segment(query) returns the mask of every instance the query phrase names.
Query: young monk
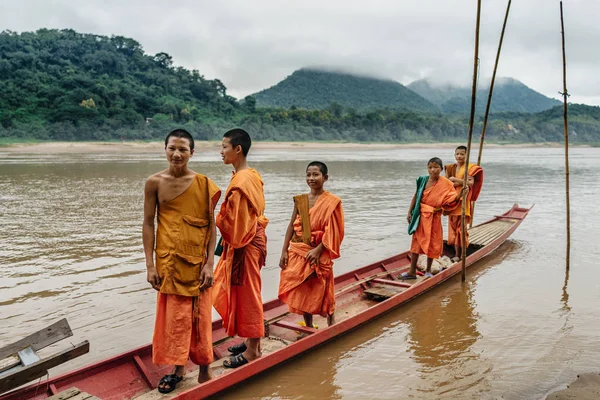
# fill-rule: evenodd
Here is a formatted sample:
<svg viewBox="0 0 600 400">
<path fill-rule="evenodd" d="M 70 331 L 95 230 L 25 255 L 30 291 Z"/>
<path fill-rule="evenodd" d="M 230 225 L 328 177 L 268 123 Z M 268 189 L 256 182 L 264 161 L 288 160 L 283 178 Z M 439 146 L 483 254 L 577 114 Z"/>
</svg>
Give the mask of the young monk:
<svg viewBox="0 0 600 400">
<path fill-rule="evenodd" d="M 246 159 L 251 145 L 251 139 L 248 133 L 241 129 L 234 129 L 225 133 L 222 142 L 221 156 L 224 163 L 233 166 L 234 172 L 216 220 L 217 225 L 222 235 L 222 254 L 215 271 L 215 289 L 213 293 L 213 305 L 223 319 L 223 326 L 229 336 L 237 335 L 246 338 L 244 342 L 228 349 L 233 355 L 222 364 L 229 368 L 237 368 L 261 356 L 260 341 L 264 334 L 264 328 L 260 270 L 265 263 L 267 248 L 267 239 L 264 232 L 269 220 L 264 216 L 265 204 L 262 178 L 257 171 L 249 167 Z"/>
<path fill-rule="evenodd" d="M 214 210 L 221 193 L 218 187 L 208 178 L 189 169 L 188 162 L 194 152 L 194 140 L 188 131 L 177 129 L 168 134 L 165 140 L 165 154 L 170 167 L 149 177 L 145 186 L 143 242 L 147 271 L 147 280 L 157 292 L 157 310 L 153 341 L 153 363 L 160 365 L 174 365 L 173 373 L 163 377 L 157 386 L 160 393 L 170 393 L 182 379 L 188 358 L 199 365 L 198 383 L 211 379 L 208 367 L 213 360 L 212 339 L 212 293 L 214 254 L 216 239 L 216 230 L 214 220 Z M 154 224 L 155 216 L 158 225 L 155 236 Z"/>
<path fill-rule="evenodd" d="M 455 251 L 455 255 L 452 259 L 453 263 L 461 260 L 462 250 L 462 217 L 462 197 L 457 206 L 444 212 L 444 215 L 448 215 L 448 245 L 454 246 Z M 483 170 L 480 166 L 470 163 L 468 169 L 467 184 L 470 190 L 467 196 L 465 215 L 465 222 L 468 226 L 471 220 L 471 212 L 474 203 L 478 198 L 482 187 L 484 176 Z M 455 151 L 456 164 L 449 164 L 445 166 L 446 177 L 453 183 L 457 192 L 461 191 L 464 181 L 465 162 L 467 149 L 465 146 L 458 146 Z M 465 237 L 467 248 L 469 244 L 468 239 L 468 231 L 466 231 Z"/>
<path fill-rule="evenodd" d="M 457 193 L 452 182 L 446 178 L 440 175 L 443 167 L 441 159 L 434 157 L 428 161 L 427 165 L 429 176 L 422 176 L 417 179 L 417 190 L 411 202 L 407 217 L 409 225 L 409 234 L 412 234 L 411 253 L 411 263 L 409 271 L 401 274 L 398 278 L 405 279 L 416 279 L 416 270 L 419 254 L 425 254 L 427 258 L 426 276 L 432 277 L 431 268 L 433 260 L 441 256 L 443 249 L 443 234 L 441 217 L 443 207 L 455 207 L 463 191 L 468 191 L 468 186 Z"/>
<path fill-rule="evenodd" d="M 344 235 L 344 215 L 340 198 L 323 189 L 323 185 L 328 179 L 328 168 L 324 163 L 317 161 L 309 163 L 306 172 L 306 181 L 310 189 L 310 193 L 294 196 L 294 207 L 291 219 L 287 229 L 280 260 L 281 274 L 278 297 L 289 306 L 290 312 L 303 315 L 306 327 L 313 327 L 313 315 L 317 314 L 326 317 L 329 326 L 335 323 L 335 301 L 333 260 L 339 258 L 341 245 Z"/>
</svg>

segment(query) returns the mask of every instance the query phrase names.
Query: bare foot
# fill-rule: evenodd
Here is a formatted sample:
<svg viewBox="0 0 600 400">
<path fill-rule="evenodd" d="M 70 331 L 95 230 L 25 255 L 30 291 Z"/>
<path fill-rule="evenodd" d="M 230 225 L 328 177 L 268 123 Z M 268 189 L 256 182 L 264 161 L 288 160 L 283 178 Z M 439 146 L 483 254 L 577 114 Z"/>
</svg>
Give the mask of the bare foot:
<svg viewBox="0 0 600 400">
<path fill-rule="evenodd" d="M 332 314 L 328 316 L 327 319 L 328 326 L 330 326 L 336 323 L 335 318 L 335 314 Z"/>
<path fill-rule="evenodd" d="M 200 366 L 199 371 L 198 379 L 198 383 L 203 383 L 209 380 L 213 377 L 211 372 L 210 371 L 209 366 Z"/>
</svg>

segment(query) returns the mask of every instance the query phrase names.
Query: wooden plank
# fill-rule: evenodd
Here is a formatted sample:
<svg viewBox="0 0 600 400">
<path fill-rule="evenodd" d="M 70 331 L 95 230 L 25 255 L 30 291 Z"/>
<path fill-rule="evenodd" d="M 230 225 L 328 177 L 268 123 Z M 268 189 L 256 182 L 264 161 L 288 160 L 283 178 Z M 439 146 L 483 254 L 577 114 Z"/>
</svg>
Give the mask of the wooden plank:
<svg viewBox="0 0 600 400">
<path fill-rule="evenodd" d="M 66 318 L 65 318 L 43 329 L 16 342 L 6 346 L 0 349 L 0 359 L 3 359 L 14 354 L 23 349 L 30 346 L 36 351 L 55 343 L 65 338 L 73 335 Z"/>
<path fill-rule="evenodd" d="M 475 241 L 480 241 L 485 238 L 486 238 L 495 233 L 499 232 L 503 232 L 509 229 L 511 224 L 498 224 L 484 231 L 479 232 L 478 231 L 476 235 L 469 235 L 469 240 L 470 242 Z"/>
<path fill-rule="evenodd" d="M 382 279 L 374 279 L 370 282 L 376 283 L 393 286 L 407 288 L 412 286 L 412 284 L 404 282 L 390 280 Z"/>
<path fill-rule="evenodd" d="M 364 293 L 369 297 L 375 300 L 384 300 L 393 296 L 399 293 L 399 292 L 390 289 L 385 287 L 372 287 L 372 288 L 365 290 Z"/>
<path fill-rule="evenodd" d="M 289 329 L 297 331 L 304 333 L 311 334 L 317 332 L 317 329 L 316 329 L 309 327 L 299 325 L 287 322 L 288 321 L 278 321 L 272 324 L 274 325 L 283 328 Z"/>
<path fill-rule="evenodd" d="M 20 358 L 16 355 L 12 355 L 12 356 L 7 357 L 2 360 L 0 360 L 0 373 L 11 368 L 21 364 Z"/>
<path fill-rule="evenodd" d="M 70 399 L 75 396 L 82 392 L 81 391 L 75 387 L 73 387 L 50 397 L 46 399 L 49 400 L 65 400 Z"/>
<path fill-rule="evenodd" d="M 489 231 L 482 235 L 477 236 L 479 237 L 473 239 L 469 238 L 469 242 L 471 242 L 479 244 L 486 241 L 488 239 L 492 237 L 497 237 L 501 235 L 501 234 L 509 229 L 509 227 L 503 226 L 499 226 L 494 229 Z"/>
<path fill-rule="evenodd" d="M 11 373 L 1 378 L 0 379 L 0 393 L 2 393 L 22 385 L 30 381 L 41 377 L 47 374 L 47 370 L 58 365 L 89 352 L 89 343 L 87 340 L 81 343 L 80 343 L 75 346 L 57 353 L 29 366 L 19 368 Z"/>
</svg>

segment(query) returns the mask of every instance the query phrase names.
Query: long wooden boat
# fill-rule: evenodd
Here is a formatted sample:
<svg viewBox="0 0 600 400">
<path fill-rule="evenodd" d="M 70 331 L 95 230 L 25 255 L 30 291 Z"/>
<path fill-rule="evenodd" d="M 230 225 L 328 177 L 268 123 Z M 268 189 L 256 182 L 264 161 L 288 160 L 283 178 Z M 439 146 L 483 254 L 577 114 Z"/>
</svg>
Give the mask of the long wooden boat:
<svg viewBox="0 0 600 400">
<path fill-rule="evenodd" d="M 432 289 L 461 271 L 461 263 L 455 263 L 430 278 L 420 277 L 416 280 L 405 282 L 397 279 L 398 275 L 408 269 L 410 263 L 408 251 L 338 276 L 335 280 L 336 294 L 336 324 L 328 328 L 324 318 L 316 317 L 314 322 L 320 329 L 299 326 L 300 316 L 288 313 L 287 306 L 277 299 L 264 304 L 266 337 L 261 341 L 264 356 L 234 370 L 222 368 L 223 357 L 228 357 L 227 347 L 239 343 L 242 339 L 228 337 L 221 326 L 221 319 L 213 322 L 214 362 L 211 367 L 214 378 L 202 384 L 197 383 L 197 369 L 192 363 L 187 366 L 187 375 L 174 392 L 164 396 L 156 390 L 157 383 L 163 375 L 171 373 L 172 367 L 161 367 L 151 364 L 151 345 L 146 345 L 77 370 L 52 378 L 39 384 L 31 385 L 1 396 L 0 400 L 44 399 L 73 387 L 104 400 L 175 398 L 179 400 L 201 399 L 214 395 L 272 367 L 335 338 Z M 470 266 L 495 250 L 513 233 L 527 215 L 531 208 L 521 208 L 516 204 L 503 214 L 470 229 L 470 243 L 466 264 Z"/>
</svg>

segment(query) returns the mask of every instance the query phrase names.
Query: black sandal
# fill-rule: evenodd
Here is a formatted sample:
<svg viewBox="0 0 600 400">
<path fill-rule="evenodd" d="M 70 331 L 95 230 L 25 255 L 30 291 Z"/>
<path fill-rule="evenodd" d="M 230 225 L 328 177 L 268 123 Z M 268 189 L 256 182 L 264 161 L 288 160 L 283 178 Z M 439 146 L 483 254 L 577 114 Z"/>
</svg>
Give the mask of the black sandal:
<svg viewBox="0 0 600 400">
<path fill-rule="evenodd" d="M 242 343 L 228 347 L 227 350 L 234 356 L 242 353 L 246 351 L 247 349 L 247 347 L 245 343 L 243 341 Z"/>
<path fill-rule="evenodd" d="M 161 378 L 157 387 L 157 390 L 161 393 L 169 393 L 173 391 L 176 387 L 179 382 L 184 378 L 176 374 L 169 374 L 171 375 L 166 375 Z M 163 387 L 163 388 L 159 387 L 162 385 L 168 385 L 168 388 Z"/>
<path fill-rule="evenodd" d="M 230 357 L 229 360 L 225 360 L 222 365 L 227 368 L 237 368 L 246 364 L 249 362 L 243 355 L 244 354 L 238 354 L 238 355 Z"/>
</svg>

